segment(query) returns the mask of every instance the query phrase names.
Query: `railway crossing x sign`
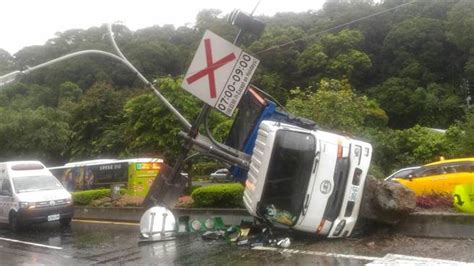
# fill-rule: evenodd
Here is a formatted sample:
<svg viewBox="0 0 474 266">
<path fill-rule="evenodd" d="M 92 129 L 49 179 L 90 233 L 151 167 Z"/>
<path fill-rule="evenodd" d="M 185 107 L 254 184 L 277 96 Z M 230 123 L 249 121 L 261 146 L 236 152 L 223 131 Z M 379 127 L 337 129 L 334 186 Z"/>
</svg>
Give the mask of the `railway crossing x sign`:
<svg viewBox="0 0 474 266">
<path fill-rule="evenodd" d="M 231 116 L 247 87 L 254 72 L 258 65 L 259 60 L 246 53 L 241 49 L 210 31 L 206 31 L 182 83 L 183 88 L 203 101 L 229 116 Z"/>
</svg>

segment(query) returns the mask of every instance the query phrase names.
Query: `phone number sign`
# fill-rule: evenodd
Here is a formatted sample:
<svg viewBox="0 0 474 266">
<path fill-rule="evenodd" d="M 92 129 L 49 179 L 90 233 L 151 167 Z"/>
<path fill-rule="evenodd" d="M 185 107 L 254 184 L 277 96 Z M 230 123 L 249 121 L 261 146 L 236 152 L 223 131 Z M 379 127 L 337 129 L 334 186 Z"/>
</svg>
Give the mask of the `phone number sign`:
<svg viewBox="0 0 474 266">
<path fill-rule="evenodd" d="M 253 57 L 238 47 L 210 31 L 206 31 L 182 83 L 183 88 L 203 101 L 229 116 L 233 113 L 246 89 L 260 61 Z"/>
</svg>

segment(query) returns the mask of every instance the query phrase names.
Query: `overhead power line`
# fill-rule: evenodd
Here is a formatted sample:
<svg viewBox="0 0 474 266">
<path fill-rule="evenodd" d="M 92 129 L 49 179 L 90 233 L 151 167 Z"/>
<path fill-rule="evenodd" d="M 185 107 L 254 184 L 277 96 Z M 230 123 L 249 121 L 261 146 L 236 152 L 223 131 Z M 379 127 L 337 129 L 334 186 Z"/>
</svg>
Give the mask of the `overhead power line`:
<svg viewBox="0 0 474 266">
<path fill-rule="evenodd" d="M 371 14 L 351 21 L 349 22 L 338 25 L 325 30 L 320 31 L 301 38 L 291 40 L 285 43 L 269 47 L 269 48 L 256 52 L 254 53 L 256 54 L 260 54 L 273 50 L 283 47 L 288 46 L 297 42 L 300 41 L 314 37 L 321 34 L 325 33 L 342 28 L 349 25 L 356 23 L 363 20 L 377 16 L 406 6 L 414 3 L 418 0 L 414 0 L 409 2 L 390 8 Z"/>
<path fill-rule="evenodd" d="M 291 40 L 285 43 L 273 46 L 270 47 L 254 53 L 252 53 L 256 55 L 260 54 L 273 50 L 283 47 L 285 47 L 300 41 L 307 39 L 312 38 L 318 35 L 338 29 L 355 23 L 372 17 L 378 16 L 385 13 L 401 8 L 414 3 L 418 1 L 419 0 L 414 0 L 409 2 L 390 8 L 371 14 L 351 21 L 349 22 L 338 25 L 325 30 L 320 31 L 301 38 Z M 224 65 L 223 63 L 218 63 L 220 64 L 216 64 L 213 66 L 218 67 Z M 196 71 L 188 73 L 190 75 L 197 73 L 199 71 Z"/>
</svg>

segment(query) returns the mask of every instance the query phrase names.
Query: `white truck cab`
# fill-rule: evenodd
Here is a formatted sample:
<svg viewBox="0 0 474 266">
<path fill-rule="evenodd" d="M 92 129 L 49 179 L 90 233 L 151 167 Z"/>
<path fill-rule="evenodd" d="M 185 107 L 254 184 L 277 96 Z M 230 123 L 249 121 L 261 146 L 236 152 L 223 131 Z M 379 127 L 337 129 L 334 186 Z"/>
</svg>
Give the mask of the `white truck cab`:
<svg viewBox="0 0 474 266">
<path fill-rule="evenodd" d="M 0 162 L 0 223 L 8 223 L 13 230 L 16 230 L 22 226 L 30 223 L 59 221 L 63 225 L 68 225 L 71 221 L 74 212 L 71 195 L 43 164 L 38 161 L 12 161 L 12 162 Z"/>
<path fill-rule="evenodd" d="M 349 236 L 352 231 L 357 220 L 366 177 L 372 154 L 371 144 L 344 136 L 318 130 L 309 130 L 287 124 L 271 121 L 263 121 L 260 125 L 252 157 L 244 194 L 244 204 L 248 211 L 254 216 L 277 225 L 285 226 L 300 231 L 311 232 L 332 238 Z"/>
</svg>

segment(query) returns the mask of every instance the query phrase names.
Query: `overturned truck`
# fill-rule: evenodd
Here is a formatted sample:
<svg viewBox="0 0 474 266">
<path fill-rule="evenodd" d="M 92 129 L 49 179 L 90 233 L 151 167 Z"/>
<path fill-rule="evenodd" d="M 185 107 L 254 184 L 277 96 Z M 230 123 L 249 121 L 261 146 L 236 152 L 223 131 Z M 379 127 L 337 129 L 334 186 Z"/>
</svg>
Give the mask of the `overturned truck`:
<svg viewBox="0 0 474 266">
<path fill-rule="evenodd" d="M 329 237 L 345 237 L 350 235 L 357 221 L 367 174 L 373 149 L 369 143 L 346 136 L 320 130 L 313 121 L 299 118 L 277 110 L 275 103 L 261 96 L 256 88 L 250 85 L 239 105 L 239 109 L 227 139 L 225 146 L 247 155 L 248 165 L 236 163 L 230 168 L 235 181 L 245 184 L 245 188 L 243 201 L 249 213 L 261 222 L 272 226 L 291 228 L 295 230 L 314 233 Z M 150 205 L 159 205 L 172 207 L 172 194 L 178 194 L 182 186 L 186 183 L 183 176 L 173 174 L 172 169 L 162 171 L 153 184 L 146 201 Z M 194 143 L 195 149 L 200 150 L 207 146 L 199 138 Z M 216 148 L 208 144 L 212 153 Z M 219 158 L 218 154 L 213 155 Z"/>
<path fill-rule="evenodd" d="M 274 103 L 261 97 L 254 88 L 250 88 L 242 100 L 239 111 L 226 144 L 251 153 L 251 162 L 248 172 L 238 168 L 233 169 L 235 178 L 245 183 L 244 204 L 248 211 L 259 220 L 276 225 L 289 227 L 296 230 L 315 233 L 329 237 L 344 237 L 350 235 L 357 220 L 365 182 L 373 150 L 369 143 L 344 136 L 319 130 L 313 122 L 276 111 Z"/>
<path fill-rule="evenodd" d="M 277 110 L 275 101 L 267 94 L 249 83 L 259 61 L 232 44 L 207 30 L 183 81 L 182 87 L 206 103 L 191 126 L 187 125 L 187 130 L 178 134 L 185 139 L 182 151 L 173 168 L 161 172 L 154 181 L 144 203 L 149 206 L 155 205 L 173 207 L 184 187 L 190 180 L 179 174 L 184 164 L 195 155 L 189 155 L 190 150 L 194 149 L 203 155 L 213 157 L 230 164 L 234 179 L 245 184 L 244 203 L 248 211 L 261 222 L 274 226 L 282 226 L 301 231 L 314 233 L 329 237 L 345 237 L 351 235 L 358 218 L 366 179 L 372 155 L 372 147 L 369 143 L 346 136 L 320 130 L 314 122 Z M 217 142 L 212 136 L 206 123 L 212 107 L 231 117 L 238 103 L 238 112 L 225 144 Z M 240 25 L 241 30 L 248 30 L 250 25 L 262 25 L 250 16 L 240 16 L 238 12 L 231 17 L 232 23 L 247 22 Z M 198 85 L 194 82 L 200 79 L 209 74 L 208 78 Z M 199 132 L 202 122 L 206 130 L 204 135 Z M 200 87 L 209 87 L 209 96 L 206 90 L 200 90 Z M 211 42 L 218 47 L 213 52 Z M 256 27 L 261 34 L 263 27 Z M 214 63 L 213 56 L 220 59 Z M 233 43 L 237 43 L 239 33 Z M 221 84 L 217 92 L 217 83 Z"/>
</svg>

